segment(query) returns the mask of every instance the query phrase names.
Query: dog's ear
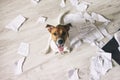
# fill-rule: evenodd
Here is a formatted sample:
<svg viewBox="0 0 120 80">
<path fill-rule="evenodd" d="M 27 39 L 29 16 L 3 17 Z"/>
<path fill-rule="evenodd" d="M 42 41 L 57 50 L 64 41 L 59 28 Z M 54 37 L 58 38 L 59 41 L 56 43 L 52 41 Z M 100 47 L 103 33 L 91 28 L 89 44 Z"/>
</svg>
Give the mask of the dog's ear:
<svg viewBox="0 0 120 80">
<path fill-rule="evenodd" d="M 67 31 L 71 30 L 70 29 L 70 27 L 72 27 L 71 23 L 69 23 L 65 25 L 64 26 Z"/>
<path fill-rule="evenodd" d="M 50 33 L 53 27 L 54 29 L 54 26 L 52 25 L 47 24 L 46 27 L 47 28 Z"/>
</svg>

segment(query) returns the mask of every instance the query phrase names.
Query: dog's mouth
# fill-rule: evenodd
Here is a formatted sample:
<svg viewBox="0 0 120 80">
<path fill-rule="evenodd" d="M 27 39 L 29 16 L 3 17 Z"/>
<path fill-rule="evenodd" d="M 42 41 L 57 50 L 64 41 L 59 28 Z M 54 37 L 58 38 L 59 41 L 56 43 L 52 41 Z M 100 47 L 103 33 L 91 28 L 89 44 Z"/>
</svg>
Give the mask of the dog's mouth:
<svg viewBox="0 0 120 80">
<path fill-rule="evenodd" d="M 58 45 L 57 46 L 60 52 L 63 52 L 64 50 L 64 45 L 62 44 Z"/>
<path fill-rule="evenodd" d="M 60 52 L 63 52 L 64 50 L 64 44 L 65 42 L 63 38 L 58 38 L 58 39 L 56 43 L 58 48 Z"/>
</svg>

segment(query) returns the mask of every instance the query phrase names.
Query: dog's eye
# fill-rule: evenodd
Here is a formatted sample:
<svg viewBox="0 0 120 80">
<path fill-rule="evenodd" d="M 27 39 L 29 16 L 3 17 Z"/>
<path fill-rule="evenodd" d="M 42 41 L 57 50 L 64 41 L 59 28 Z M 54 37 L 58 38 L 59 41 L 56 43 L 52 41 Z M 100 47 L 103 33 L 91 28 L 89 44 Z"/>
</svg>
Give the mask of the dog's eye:
<svg viewBox="0 0 120 80">
<path fill-rule="evenodd" d="M 63 32 L 62 35 L 63 36 L 67 33 L 65 32 Z"/>
<path fill-rule="evenodd" d="M 52 33 L 56 36 L 58 34 L 54 33 Z"/>
</svg>

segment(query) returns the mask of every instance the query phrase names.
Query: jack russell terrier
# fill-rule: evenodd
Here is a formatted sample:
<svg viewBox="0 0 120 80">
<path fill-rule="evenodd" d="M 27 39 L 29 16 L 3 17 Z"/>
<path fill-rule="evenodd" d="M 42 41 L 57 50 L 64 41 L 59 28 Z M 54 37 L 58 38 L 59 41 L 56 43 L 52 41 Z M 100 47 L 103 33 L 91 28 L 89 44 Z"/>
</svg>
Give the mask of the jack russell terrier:
<svg viewBox="0 0 120 80">
<path fill-rule="evenodd" d="M 44 52 L 46 54 L 50 52 L 50 50 L 52 50 L 56 53 L 69 53 L 70 51 L 70 46 L 69 35 L 69 31 L 71 26 L 70 22 L 69 24 L 63 25 L 57 25 L 56 27 L 52 25 L 47 24 L 46 28 L 47 28 L 50 33 L 50 37 L 48 41 L 48 44 Z"/>
</svg>

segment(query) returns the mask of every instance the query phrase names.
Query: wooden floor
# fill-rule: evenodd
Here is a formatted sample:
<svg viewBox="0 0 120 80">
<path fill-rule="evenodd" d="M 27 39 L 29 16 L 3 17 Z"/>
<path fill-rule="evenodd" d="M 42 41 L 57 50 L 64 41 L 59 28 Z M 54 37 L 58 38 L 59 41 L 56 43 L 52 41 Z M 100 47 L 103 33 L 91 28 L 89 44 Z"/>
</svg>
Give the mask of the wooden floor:
<svg viewBox="0 0 120 80">
<path fill-rule="evenodd" d="M 34 5 L 30 0 L 0 0 L 0 80 L 67 80 L 67 71 L 72 68 L 79 68 L 80 70 L 81 80 L 88 80 L 89 72 L 89 66 L 91 57 L 94 55 L 97 49 L 94 47 L 92 47 L 88 44 L 84 44 L 77 50 L 73 50 L 72 53 L 63 55 L 56 54 L 58 55 L 50 54 L 46 55 L 42 54 L 40 54 L 40 51 L 44 49 L 47 44 L 48 34 L 47 29 L 46 31 L 45 26 L 47 23 L 55 25 L 58 24 L 58 19 L 57 19 L 60 14 L 68 10 L 72 11 L 76 11 L 75 10 L 71 5 L 69 1 L 70 0 L 66 0 L 67 2 L 66 1 L 67 4 L 65 8 L 61 8 L 60 5 L 60 0 L 41 0 L 41 1 L 38 5 Z M 108 30 L 110 34 L 112 34 L 117 31 L 120 27 L 120 0 L 84 0 L 91 3 L 88 10 L 90 12 L 95 12 L 103 15 L 112 21 L 107 27 L 107 31 Z M 17 54 L 17 50 L 21 42 L 26 42 L 30 44 L 30 53 L 27 58 L 24 64 L 23 69 L 24 69 L 22 75 L 16 76 L 14 74 L 14 63 L 19 60 L 21 56 Z M 22 25 L 22 26 L 18 32 L 15 32 L 11 30 L 6 29 L 5 26 L 19 14 L 21 14 L 27 18 L 29 19 Z M 115 65 L 106 75 L 102 77 L 102 80 L 120 80 L 120 67 L 116 63 Z M 37 19 L 41 16 L 45 16 L 49 18 L 48 19 L 46 23 L 42 24 L 36 24 Z"/>
</svg>

